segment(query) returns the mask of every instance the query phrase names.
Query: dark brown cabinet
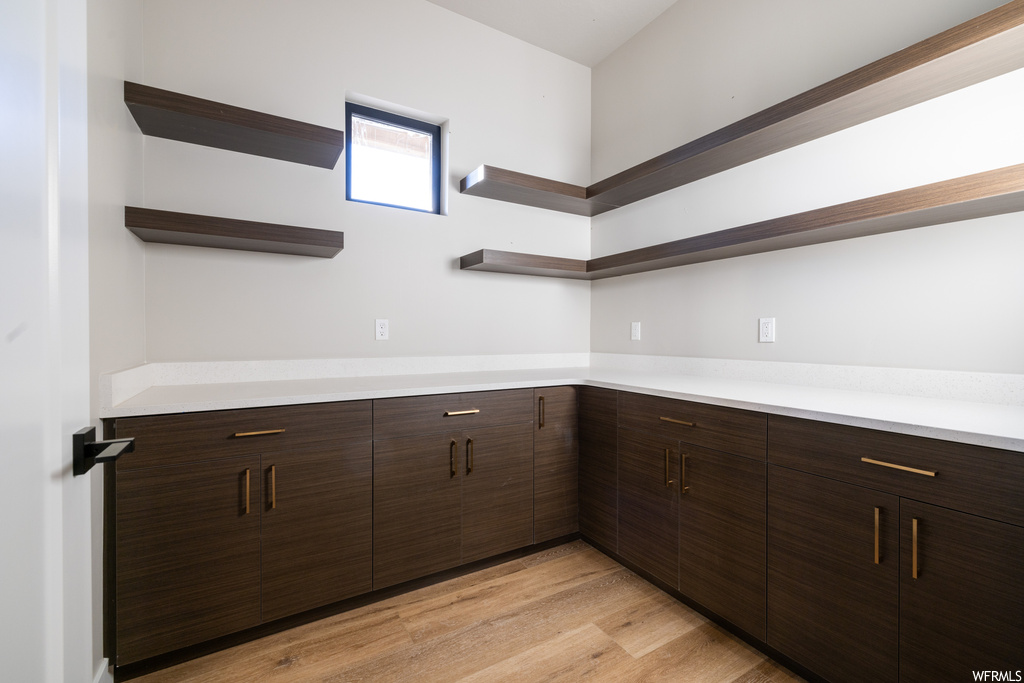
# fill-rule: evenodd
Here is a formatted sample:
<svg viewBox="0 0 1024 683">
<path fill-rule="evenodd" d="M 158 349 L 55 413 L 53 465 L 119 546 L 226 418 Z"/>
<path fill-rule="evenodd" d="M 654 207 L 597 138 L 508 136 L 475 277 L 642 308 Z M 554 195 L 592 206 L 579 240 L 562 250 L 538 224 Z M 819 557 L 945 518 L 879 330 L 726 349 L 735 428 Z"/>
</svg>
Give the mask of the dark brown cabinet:
<svg viewBox="0 0 1024 683">
<path fill-rule="evenodd" d="M 900 519 L 900 680 L 904 683 L 975 680 L 973 671 L 1018 672 L 1024 663 L 1024 528 L 914 501 L 901 500 Z"/>
<path fill-rule="evenodd" d="M 680 494 L 679 591 L 759 639 L 764 639 L 766 618 L 766 462 L 685 444 L 680 444 Z"/>
<path fill-rule="evenodd" d="M 113 661 L 120 666 L 237 631 L 369 590 L 371 575 L 371 406 L 366 401 L 121 419 L 113 424 L 116 437 L 136 437 L 136 451 L 119 459 L 110 478 L 114 527 L 107 532 L 114 569 L 112 582 L 108 584 L 108 628 L 113 628 Z"/>
<path fill-rule="evenodd" d="M 766 416 L 758 413 L 639 394 L 621 393 L 619 403 L 618 462 L 619 555 L 752 635 L 763 639 L 765 630 Z"/>
<path fill-rule="evenodd" d="M 575 387 L 551 387 L 534 390 L 535 419 L 534 424 L 534 542 L 539 543 L 572 534 L 579 530 L 578 515 L 578 422 L 577 391 Z"/>
<path fill-rule="evenodd" d="M 830 681 L 973 681 L 973 671 L 1018 671 L 1024 652 L 1024 585 L 1020 582 L 1024 556 L 1024 500 L 1019 487 L 1024 477 L 1024 460 L 1019 453 L 779 416 L 770 417 L 768 643 Z"/>
<path fill-rule="evenodd" d="M 375 404 L 374 476 L 373 588 L 379 589 L 532 544 L 533 540 L 533 390 L 518 390 L 378 400 Z M 435 431 L 416 435 L 417 429 Z"/>
<path fill-rule="evenodd" d="M 371 591 L 372 511 L 372 462 L 371 441 L 362 441 L 339 446 L 265 454 L 261 459 L 263 488 L 261 530 L 262 560 L 262 620 L 269 621 Z"/>
<path fill-rule="evenodd" d="M 128 663 L 260 624 L 260 493 L 258 456 L 243 456 L 207 462 L 131 470 L 118 474 L 116 499 L 116 664 Z"/>
<path fill-rule="evenodd" d="M 617 451 L 618 392 L 611 390 L 584 386 L 578 388 L 579 480 L 579 527 L 581 534 L 609 552 L 618 552 L 618 530 Z"/>
<path fill-rule="evenodd" d="M 899 559 L 897 530 L 900 502 L 896 496 L 772 465 L 769 469 L 768 544 L 768 643 L 833 683 L 898 680 L 899 637 L 898 603 L 899 589 Z"/>
<path fill-rule="evenodd" d="M 619 505 L 618 528 L 618 553 L 625 559 L 674 588 L 678 582 L 679 524 L 679 459 L 678 442 L 620 427 L 618 434 L 618 491 Z"/>
</svg>

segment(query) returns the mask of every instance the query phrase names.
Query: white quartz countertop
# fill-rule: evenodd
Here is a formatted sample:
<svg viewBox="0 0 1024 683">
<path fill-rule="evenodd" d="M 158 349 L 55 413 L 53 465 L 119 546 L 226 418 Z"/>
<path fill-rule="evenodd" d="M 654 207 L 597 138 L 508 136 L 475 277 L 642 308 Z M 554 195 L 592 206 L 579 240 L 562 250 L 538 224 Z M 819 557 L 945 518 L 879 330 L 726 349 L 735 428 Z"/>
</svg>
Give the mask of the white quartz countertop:
<svg viewBox="0 0 1024 683">
<path fill-rule="evenodd" d="M 623 364 L 602 357 L 586 365 L 563 367 L 451 370 L 459 365 L 455 360 L 436 371 L 350 376 L 329 376 L 265 379 L 260 377 L 295 375 L 310 370 L 268 373 L 262 365 L 247 364 L 252 381 L 222 381 L 234 378 L 232 373 L 196 373 L 189 364 L 155 372 L 108 376 L 101 392 L 105 399 L 100 417 L 120 417 L 447 393 L 568 385 L 585 385 L 697 401 L 711 404 L 1013 450 L 1024 453 L 1024 406 L 1017 403 L 1019 375 L 967 376 L 952 372 L 940 377 L 925 376 L 924 384 L 969 383 L 968 390 L 940 391 L 919 382 L 907 388 L 907 378 L 898 370 L 883 372 L 873 369 L 873 378 L 892 376 L 897 390 L 944 395 L 940 397 L 880 392 L 861 371 L 853 382 L 850 368 L 842 368 L 843 381 L 819 378 L 831 366 L 815 366 L 814 387 L 805 368 L 783 368 L 788 374 L 757 366 L 756 380 L 743 378 L 751 375 L 750 368 L 715 366 L 712 372 L 703 364 L 657 361 L 645 364 L 634 358 Z M 998 391 L 977 389 L 978 382 L 997 385 Z M 986 390 L 997 401 L 967 400 L 986 396 Z M 111 391 L 110 380 L 123 386 Z"/>
</svg>

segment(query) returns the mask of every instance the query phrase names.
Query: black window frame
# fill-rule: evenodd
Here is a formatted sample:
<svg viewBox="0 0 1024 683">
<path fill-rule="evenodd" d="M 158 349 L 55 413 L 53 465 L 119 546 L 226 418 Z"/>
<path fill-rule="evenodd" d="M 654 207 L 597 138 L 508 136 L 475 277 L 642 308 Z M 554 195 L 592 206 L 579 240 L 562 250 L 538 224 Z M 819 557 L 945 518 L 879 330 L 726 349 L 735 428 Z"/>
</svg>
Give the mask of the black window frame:
<svg viewBox="0 0 1024 683">
<path fill-rule="evenodd" d="M 424 213 L 441 214 L 441 126 L 363 105 L 346 101 L 346 200 Z M 352 115 L 357 117 L 432 135 L 431 155 L 432 179 L 432 197 L 433 209 L 429 210 L 399 205 L 353 198 L 351 194 L 352 164 Z"/>
</svg>

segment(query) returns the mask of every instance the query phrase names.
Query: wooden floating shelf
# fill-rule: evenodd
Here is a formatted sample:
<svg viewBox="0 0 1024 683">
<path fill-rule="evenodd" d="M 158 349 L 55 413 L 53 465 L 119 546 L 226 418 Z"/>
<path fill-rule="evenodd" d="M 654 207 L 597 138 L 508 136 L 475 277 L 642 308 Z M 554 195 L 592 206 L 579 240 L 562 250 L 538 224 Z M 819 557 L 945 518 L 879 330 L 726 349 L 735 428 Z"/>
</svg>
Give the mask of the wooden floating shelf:
<svg viewBox="0 0 1024 683">
<path fill-rule="evenodd" d="M 344 233 L 319 229 L 264 223 L 125 206 L 125 226 L 145 242 L 207 247 L 329 258 L 333 258 L 343 249 Z"/>
<path fill-rule="evenodd" d="M 330 169 L 334 168 L 344 148 L 345 136 L 343 131 L 332 129 L 125 81 L 124 86 L 124 100 L 142 132 L 147 135 Z"/>
<path fill-rule="evenodd" d="M 1024 164 L 1021 164 L 841 204 L 584 261 L 484 249 L 461 257 L 461 269 L 576 279 L 594 280 L 740 256 L 1015 212 L 1024 211 Z"/>
<path fill-rule="evenodd" d="M 893 112 L 1024 67 L 1024 0 L 1014 0 L 985 14 L 826 83 L 585 188 L 483 165 L 461 181 L 462 193 L 587 216 L 597 215 Z"/>
</svg>

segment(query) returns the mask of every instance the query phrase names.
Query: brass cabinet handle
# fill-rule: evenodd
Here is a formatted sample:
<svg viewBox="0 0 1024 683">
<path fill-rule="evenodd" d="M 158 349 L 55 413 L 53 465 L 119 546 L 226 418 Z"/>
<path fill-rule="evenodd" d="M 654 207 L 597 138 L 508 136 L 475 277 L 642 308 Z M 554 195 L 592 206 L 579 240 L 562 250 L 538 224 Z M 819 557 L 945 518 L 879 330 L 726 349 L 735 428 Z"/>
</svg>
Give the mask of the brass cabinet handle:
<svg viewBox="0 0 1024 683">
<path fill-rule="evenodd" d="M 471 409 L 473 410 L 453 411 L 445 411 L 444 416 L 448 417 L 451 416 L 456 416 L 476 414 L 481 411 L 478 409 Z"/>
<path fill-rule="evenodd" d="M 260 431 L 244 432 L 235 433 L 233 436 L 236 438 L 258 436 L 274 434 L 277 434 L 285 432 L 285 429 L 276 429 Z"/>
<path fill-rule="evenodd" d="M 667 487 L 671 486 L 675 482 L 669 478 L 670 458 L 670 451 L 669 447 L 664 449 L 665 459 L 665 486 Z"/>
<path fill-rule="evenodd" d="M 538 400 L 539 402 L 539 423 L 538 428 L 544 428 L 545 411 L 544 410 L 545 406 L 544 401 L 544 397 L 540 396 Z"/>
<path fill-rule="evenodd" d="M 926 476 L 935 477 L 938 473 L 935 471 L 929 471 L 876 460 L 870 458 L 862 457 L 860 461 L 867 463 L 918 474 Z"/>
<path fill-rule="evenodd" d="M 467 468 L 466 473 L 467 475 L 471 474 L 473 470 L 474 456 L 474 444 L 472 438 L 467 438 Z"/>
<path fill-rule="evenodd" d="M 453 478 L 458 475 L 457 462 L 457 441 L 452 438 L 450 445 L 450 477 Z"/>
<path fill-rule="evenodd" d="M 880 508 L 875 506 L 874 511 L 874 564 L 880 564 Z"/>
<path fill-rule="evenodd" d="M 667 422 L 677 424 L 689 427 L 695 427 L 696 423 L 676 419 L 667 417 L 660 417 L 659 420 Z"/>
<path fill-rule="evenodd" d="M 918 519 L 913 517 L 912 524 L 912 579 L 918 579 Z"/>
<path fill-rule="evenodd" d="M 250 469 L 246 467 L 245 472 L 245 513 L 247 516 L 250 512 Z"/>
<path fill-rule="evenodd" d="M 681 453 L 681 459 L 680 457 L 681 468 L 680 485 L 681 495 L 686 494 L 689 488 L 689 487 L 685 485 L 685 477 L 686 457 L 685 453 Z"/>
<path fill-rule="evenodd" d="M 276 465 L 272 465 L 270 469 L 271 495 L 271 509 L 276 509 Z"/>
</svg>

